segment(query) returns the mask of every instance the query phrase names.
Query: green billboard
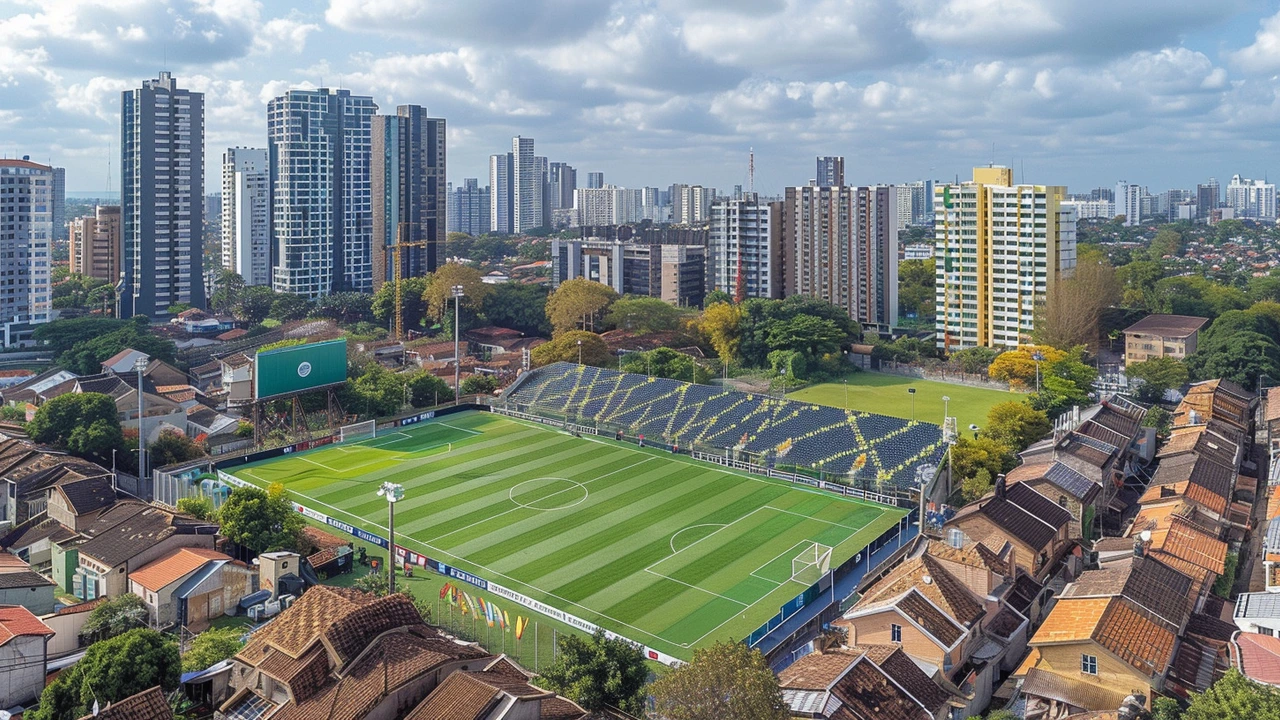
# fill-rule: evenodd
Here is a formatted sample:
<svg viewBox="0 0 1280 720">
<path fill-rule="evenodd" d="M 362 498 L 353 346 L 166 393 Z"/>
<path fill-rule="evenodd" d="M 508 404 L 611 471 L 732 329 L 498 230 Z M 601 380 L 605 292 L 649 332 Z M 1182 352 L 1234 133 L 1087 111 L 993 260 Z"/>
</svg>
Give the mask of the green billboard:
<svg viewBox="0 0 1280 720">
<path fill-rule="evenodd" d="M 257 353 L 255 361 L 254 384 L 255 398 L 259 400 L 318 389 L 343 383 L 347 375 L 347 362 L 346 339 L 341 339 L 288 347 Z"/>
</svg>

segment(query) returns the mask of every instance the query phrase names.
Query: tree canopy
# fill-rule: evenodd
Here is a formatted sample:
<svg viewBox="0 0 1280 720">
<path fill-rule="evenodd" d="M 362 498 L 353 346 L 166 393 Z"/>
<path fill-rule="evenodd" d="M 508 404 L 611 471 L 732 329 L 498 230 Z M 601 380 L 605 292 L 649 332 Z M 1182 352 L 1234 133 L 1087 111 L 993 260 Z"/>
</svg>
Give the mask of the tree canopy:
<svg viewBox="0 0 1280 720">
<path fill-rule="evenodd" d="M 639 334 L 658 332 L 683 331 L 691 316 L 687 310 L 676 307 L 659 298 L 643 297 L 625 297 L 614 302 L 604 318 L 605 325 L 618 329 Z"/>
<path fill-rule="evenodd" d="M 548 298 L 546 305 L 546 314 L 556 335 L 576 330 L 595 330 L 597 321 L 601 320 L 610 307 L 618 298 L 618 294 L 609 286 L 584 278 L 575 278 L 563 282 Z"/>
<path fill-rule="evenodd" d="M 280 550 L 293 550 L 301 545 L 301 535 L 304 525 L 303 517 L 295 511 L 282 485 L 274 483 L 265 491 L 259 488 L 243 487 L 233 489 L 219 511 L 221 534 L 238 544 L 258 553 Z"/>
<path fill-rule="evenodd" d="M 1046 413 L 1035 409 L 1021 401 L 1007 401 L 995 405 L 989 410 L 982 434 L 1016 451 L 1021 451 L 1049 433 L 1053 426 Z"/>
<path fill-rule="evenodd" d="M 182 671 L 187 672 L 198 672 L 226 659 L 233 657 L 245 645 L 241 638 L 245 631 L 235 628 L 210 628 L 192 638 L 191 644 L 182 658 Z"/>
<path fill-rule="evenodd" d="M 777 677 L 771 670 L 761 654 L 742 643 L 730 641 L 695 650 L 691 662 L 667 672 L 650 685 L 657 715 L 670 720 L 786 720 L 790 715 L 789 708 L 783 700 Z"/>
<path fill-rule="evenodd" d="M 95 700 L 102 705 L 120 700 L 158 685 L 165 691 L 177 689 L 180 680 L 181 664 L 177 643 L 173 638 L 147 628 L 137 628 L 113 638 L 90 645 L 82 659 L 77 662 L 73 672 L 63 672 L 43 690 L 38 708 L 28 711 L 26 716 L 32 720 L 75 720 L 89 714 Z"/>
<path fill-rule="evenodd" d="M 205 452 L 202 447 L 189 437 L 172 429 L 167 429 L 162 431 L 156 440 L 149 443 L 147 448 L 148 458 L 152 467 L 163 467 L 169 465 L 186 462 L 205 456 Z"/>
<path fill-rule="evenodd" d="M 609 639 L 601 630 L 589 638 L 574 634 L 560 635 L 558 646 L 559 654 L 551 665 L 542 670 L 539 678 L 545 687 L 569 698 L 589 711 L 603 710 L 611 706 L 639 716 L 645 713 L 645 687 L 649 672 L 640 647 L 622 638 Z"/>
<path fill-rule="evenodd" d="M 148 608 L 140 596 L 130 593 L 108 599 L 91 610 L 79 633 L 95 642 L 120 635 L 132 629 L 146 626 L 149 615 Z"/>
<path fill-rule="evenodd" d="M 483 282 L 483 275 L 478 269 L 462 263 L 449 262 L 439 268 L 430 276 L 423 296 L 429 316 L 438 320 L 444 318 L 446 312 L 453 309 L 453 286 L 462 286 L 463 296 L 460 301 L 462 307 L 473 309 L 480 308 L 489 294 L 493 291 L 493 287 Z"/>
<path fill-rule="evenodd" d="M 550 337 L 552 330 L 545 311 L 549 290 L 545 285 L 509 282 L 497 285 L 493 291 L 484 298 L 481 309 L 488 322 L 495 326 L 509 328 L 519 331 L 530 337 Z"/>
<path fill-rule="evenodd" d="M 562 361 L 578 363 L 579 355 L 578 341 L 581 341 L 581 359 L 584 364 L 603 367 L 612 365 L 614 359 L 605 341 L 597 334 L 580 330 L 571 330 L 559 334 L 549 342 L 537 346 L 531 352 L 531 360 L 536 367 Z"/>
<path fill-rule="evenodd" d="M 427 313 L 427 304 L 424 298 L 427 291 L 428 277 L 409 277 L 402 278 L 398 284 L 394 281 L 385 281 L 373 297 L 371 309 L 376 320 L 385 327 L 395 311 L 397 285 L 399 286 L 404 325 L 405 329 L 419 329 Z"/>
<path fill-rule="evenodd" d="M 656 377 L 669 378 L 689 382 L 705 383 L 709 381 L 709 373 L 690 356 L 667 347 L 661 347 L 647 352 L 633 352 L 622 356 L 619 369 L 625 372 L 640 374 L 650 374 Z"/>
<path fill-rule="evenodd" d="M 1186 363 L 1170 357 L 1157 357 L 1146 361 L 1129 364 L 1125 370 L 1126 375 L 1131 381 L 1140 380 L 1141 384 L 1136 384 L 1135 395 L 1139 401 L 1151 403 L 1160 401 L 1167 391 L 1180 388 L 1188 382 L 1189 375 Z"/>
<path fill-rule="evenodd" d="M 1036 311 L 1033 337 L 1037 343 L 1063 349 L 1082 345 L 1096 352 L 1100 344 L 1100 321 L 1103 311 L 1118 302 L 1122 295 L 1121 286 L 1114 269 L 1105 259 L 1081 259 L 1070 278 L 1061 279 L 1050 287 L 1044 301 Z"/>
<path fill-rule="evenodd" d="M 123 447 L 124 439 L 115 402 L 110 396 L 99 393 L 69 393 L 50 399 L 40 406 L 26 429 L 32 440 L 64 449 L 77 456 L 97 461 L 108 462 L 113 448 Z"/>
</svg>

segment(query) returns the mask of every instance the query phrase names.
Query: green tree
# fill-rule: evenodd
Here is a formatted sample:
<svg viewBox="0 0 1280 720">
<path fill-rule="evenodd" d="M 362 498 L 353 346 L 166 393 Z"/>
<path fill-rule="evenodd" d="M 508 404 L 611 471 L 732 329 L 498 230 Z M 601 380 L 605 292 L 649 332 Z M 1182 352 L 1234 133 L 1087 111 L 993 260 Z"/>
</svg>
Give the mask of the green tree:
<svg viewBox="0 0 1280 720">
<path fill-rule="evenodd" d="M 131 324 L 131 321 L 102 317 L 89 316 L 77 318 L 56 320 L 36 326 L 33 332 L 33 339 L 56 356 L 64 353 L 80 342 L 112 333 Z"/>
<path fill-rule="evenodd" d="M 1223 574 L 1217 577 L 1213 586 L 1212 592 L 1219 597 L 1225 599 L 1230 599 L 1232 595 L 1232 591 L 1236 580 L 1236 575 L 1239 563 L 1239 555 L 1235 552 L 1229 552 L 1225 559 Z"/>
<path fill-rule="evenodd" d="M 130 593 L 111 598 L 91 610 L 79 634 L 94 641 L 103 640 L 120 635 L 132 629 L 147 626 L 149 611 L 141 597 Z"/>
<path fill-rule="evenodd" d="M 279 295 L 268 286 L 249 286 L 238 292 L 234 309 L 235 316 L 242 321 L 254 324 L 260 323 L 267 318 L 278 296 Z"/>
<path fill-rule="evenodd" d="M 1193 695 L 1188 707 L 1182 716 L 1182 720 L 1280 720 L 1280 691 L 1251 681 L 1233 667 L 1205 692 Z"/>
<path fill-rule="evenodd" d="M 645 687 L 649 672 L 641 647 L 621 638 L 607 638 L 602 630 L 588 638 L 574 634 L 561 634 L 558 645 L 559 654 L 551 665 L 543 669 L 539 678 L 541 686 L 567 697 L 591 712 L 615 707 L 638 716 L 645 713 Z"/>
<path fill-rule="evenodd" d="M 715 289 L 707 293 L 704 297 L 703 308 L 708 308 L 712 305 L 719 303 L 723 303 L 734 304 L 734 299 L 732 295 L 719 289 Z"/>
<path fill-rule="evenodd" d="M 906 260 L 899 263 L 899 316 L 906 318 L 914 318 L 922 322 L 932 321 L 936 313 L 934 309 L 936 289 L 935 261 L 932 257 L 924 260 Z"/>
<path fill-rule="evenodd" d="M 994 482 L 992 476 L 988 469 L 984 467 L 977 470 L 974 476 L 964 479 L 961 485 L 961 495 L 965 503 L 970 503 L 980 499 L 993 489 Z"/>
<path fill-rule="evenodd" d="M 213 518 L 215 513 L 213 503 L 209 498 L 202 496 L 191 496 L 178 499 L 176 506 L 179 511 L 200 520 L 209 520 Z"/>
<path fill-rule="evenodd" d="M 454 303 L 452 291 L 453 286 L 462 286 L 463 296 L 460 301 L 461 308 L 475 310 L 481 307 L 489 294 L 493 292 L 493 286 L 484 283 L 482 274 L 477 269 L 465 264 L 451 262 L 442 266 L 430 276 L 424 295 L 429 317 L 440 320 L 448 313 L 451 320 Z"/>
<path fill-rule="evenodd" d="M 358 376 L 346 383 L 339 392 L 339 398 L 345 408 L 368 418 L 384 417 L 396 413 L 405 402 L 406 392 L 406 378 L 396 374 L 377 363 L 371 362 L 366 364 Z"/>
<path fill-rule="evenodd" d="M 715 350 L 722 363 L 727 365 L 737 359 L 741 336 L 741 325 L 742 315 L 740 307 L 729 302 L 708 303 L 698 323 L 698 328 Z"/>
<path fill-rule="evenodd" d="M 307 317 L 312 308 L 311 302 L 306 297 L 291 293 L 278 293 L 271 306 L 268 317 L 281 322 L 297 320 Z"/>
<path fill-rule="evenodd" d="M 576 278 L 563 282 L 547 299 L 546 314 L 556 335 L 576 330 L 594 330 L 598 322 L 618 298 L 618 294 L 609 286 L 584 278 Z"/>
<path fill-rule="evenodd" d="M 124 442 L 115 401 L 109 396 L 99 393 L 69 393 L 51 399 L 41 405 L 26 428 L 28 435 L 37 442 L 45 443 L 64 449 L 73 454 L 84 458 L 104 461 L 111 456 L 111 449 L 121 447 Z"/>
<path fill-rule="evenodd" d="M 667 347 L 662 347 L 646 352 L 633 352 L 622 356 L 619 369 L 625 372 L 640 374 L 650 374 L 654 376 L 690 382 L 705 383 L 709 380 L 709 373 L 690 356 Z"/>
<path fill-rule="evenodd" d="M 246 285 L 242 276 L 234 271 L 223 269 L 216 274 L 215 285 L 216 289 L 210 297 L 210 306 L 214 311 L 224 313 L 231 313 L 238 303 L 240 295 Z"/>
<path fill-rule="evenodd" d="M 961 435 L 951 448 L 950 455 L 955 477 L 963 479 L 975 477 L 980 469 L 985 469 L 992 478 L 1014 467 L 1016 460 L 1016 456 L 1010 447 L 990 437 L 970 438 Z"/>
<path fill-rule="evenodd" d="M 480 310 L 491 325 L 517 330 L 531 337 L 549 337 L 551 333 L 551 326 L 546 316 L 546 302 L 550 291 L 544 284 L 529 284 L 510 282 L 497 285 L 493 291 L 484 298 Z"/>
<path fill-rule="evenodd" d="M 1158 260 L 1164 257 L 1175 257 L 1182 254 L 1183 246 L 1183 238 L 1181 234 L 1168 226 L 1159 230 L 1147 248 L 1152 260 Z"/>
<path fill-rule="evenodd" d="M 464 394 L 491 394 L 498 389 L 499 385 L 498 379 L 494 375 L 486 374 L 473 374 L 461 382 L 461 392 Z"/>
<path fill-rule="evenodd" d="M 1153 406 L 1146 413 L 1141 424 L 1144 427 L 1148 427 L 1156 429 L 1159 436 L 1167 436 L 1172 428 L 1172 414 L 1167 410 L 1159 406 Z"/>
<path fill-rule="evenodd" d="M 58 356 L 57 363 L 70 371 L 83 375 L 101 372 L 101 363 L 125 349 L 133 349 L 148 355 L 150 358 L 173 362 L 176 354 L 176 345 L 170 340 L 151 334 L 145 317 L 139 316 L 112 331 L 78 341 Z"/>
<path fill-rule="evenodd" d="M 775 323 L 770 326 L 767 337 L 767 343 L 772 350 L 791 350 L 802 353 L 805 357 L 813 359 L 822 355 L 839 351 L 841 345 L 849 341 L 849 336 L 830 320 L 810 315 L 797 315 L 788 322 Z"/>
<path fill-rule="evenodd" d="M 1158 697 L 1153 700 L 1152 709 L 1151 720 L 1180 720 L 1183 712 L 1181 706 L 1176 698 L 1168 697 Z"/>
<path fill-rule="evenodd" d="M 1147 403 L 1159 402 L 1168 390 L 1181 388 L 1190 378 L 1186 365 L 1182 361 L 1169 357 L 1157 357 L 1146 361 L 1128 365 L 1125 371 L 1128 379 L 1143 381 L 1136 388 L 1135 394 L 1138 400 Z"/>
<path fill-rule="evenodd" d="M 959 366 L 962 372 L 970 374 L 986 374 L 990 365 L 1000 353 L 998 349 L 981 346 L 951 352 L 950 361 Z"/>
<path fill-rule="evenodd" d="M 344 324 L 353 324 L 361 322 L 369 322 L 373 320 L 372 307 L 372 295 L 351 291 L 339 291 L 320 297 L 316 302 L 314 310 L 317 316 L 328 318 Z"/>
<path fill-rule="evenodd" d="M 236 543 L 258 553 L 279 550 L 292 550 L 302 545 L 301 534 L 305 523 L 301 515 L 295 512 L 284 488 L 278 483 L 273 483 L 268 490 L 250 487 L 234 488 L 218 512 L 221 529 L 221 534 Z"/>
<path fill-rule="evenodd" d="M 614 359 L 605 341 L 597 334 L 579 330 L 571 330 L 558 335 L 550 341 L 534 348 L 531 353 L 532 362 L 536 367 L 558 362 L 579 362 L 579 348 L 578 341 L 581 341 L 581 359 L 584 364 L 602 367 L 612 366 Z"/>
<path fill-rule="evenodd" d="M 1187 367 L 1193 379 L 1202 380 L 1225 378 L 1237 383 L 1251 391 L 1256 388 L 1260 376 L 1264 374 L 1270 377 L 1280 377 L 1280 346 L 1273 338 L 1254 332 L 1241 332 L 1207 339 L 1199 345 L 1196 352 L 1186 359 Z"/>
<path fill-rule="evenodd" d="M 24 716 L 31 720 L 74 720 L 89 714 L 95 701 L 105 706 L 158 685 L 167 692 L 176 689 L 180 680 L 181 664 L 177 643 L 174 639 L 152 630 L 140 628 L 90 646 L 82 659 L 77 662 L 73 672 L 63 672 L 44 689 L 39 706 Z"/>
<path fill-rule="evenodd" d="M 657 715 L 670 720 L 785 720 L 790 717 L 789 708 L 783 700 L 778 680 L 759 651 L 749 648 L 745 644 L 730 641 L 695 650 L 691 662 L 667 672 L 650 685 Z"/>
<path fill-rule="evenodd" d="M 981 433 L 1017 451 L 1021 451 L 1049 433 L 1053 427 L 1052 423 L 1044 412 L 1033 408 L 1023 401 L 1008 401 L 994 405 L 989 411 L 986 420 L 986 424 Z"/>
<path fill-rule="evenodd" d="M 208 668 L 217 663 L 232 657 L 244 647 L 243 638 L 244 630 L 233 628 L 210 628 L 195 636 L 182 659 L 182 671 L 187 672 L 197 672 Z"/>
<path fill-rule="evenodd" d="M 186 462 L 197 459 L 206 455 L 202 447 L 189 437 L 172 429 L 165 429 L 155 441 L 149 443 L 147 449 L 148 458 L 153 467 L 162 467 L 173 464 Z"/>
<path fill-rule="evenodd" d="M 427 289 L 428 279 L 424 277 L 408 277 L 401 280 L 399 284 L 400 288 L 404 327 L 408 329 L 419 329 L 426 314 L 427 307 L 424 295 Z M 384 326 L 388 324 L 395 310 L 397 282 L 389 281 L 383 283 L 379 290 L 374 294 L 371 309 L 376 320 Z"/>
<path fill-rule="evenodd" d="M 628 297 L 617 300 L 613 303 L 604 319 L 605 324 L 618 329 L 640 334 L 683 330 L 687 321 L 691 318 L 690 313 L 659 298 L 639 297 Z"/>
<path fill-rule="evenodd" d="M 453 389 L 442 379 L 430 373 L 423 371 L 411 375 L 407 382 L 410 394 L 410 405 L 415 408 L 422 408 L 434 406 L 442 400 L 451 401 L 454 394 Z"/>
</svg>

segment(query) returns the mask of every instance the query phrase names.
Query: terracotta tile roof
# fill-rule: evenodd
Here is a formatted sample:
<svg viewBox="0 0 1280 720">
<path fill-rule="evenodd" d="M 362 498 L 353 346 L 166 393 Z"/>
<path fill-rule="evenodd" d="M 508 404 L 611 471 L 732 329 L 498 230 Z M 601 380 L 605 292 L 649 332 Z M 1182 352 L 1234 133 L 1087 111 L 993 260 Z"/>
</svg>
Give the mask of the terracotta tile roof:
<svg viewBox="0 0 1280 720">
<path fill-rule="evenodd" d="M 781 688 L 792 689 L 827 690 L 858 658 L 858 654 L 841 651 L 834 652 L 815 652 L 800 658 L 778 675 Z"/>
<path fill-rule="evenodd" d="M 1220 575 L 1225 571 L 1225 563 L 1228 552 L 1228 544 L 1206 533 L 1192 524 L 1175 517 L 1169 524 L 1153 529 L 1149 550 L 1163 561 L 1163 555 L 1170 555 L 1194 564 L 1204 569 Z"/>
<path fill-rule="evenodd" d="M 1124 329 L 1123 333 L 1139 333 L 1157 335 L 1162 337 L 1181 338 L 1186 337 L 1196 332 L 1209 322 L 1209 318 L 1168 314 L 1152 314 Z"/>
<path fill-rule="evenodd" d="M 12 638 L 23 636 L 46 636 L 56 634 L 53 630 L 46 625 L 26 608 L 18 605 L 0 605 L 0 646 L 6 645 Z"/>
<path fill-rule="evenodd" d="M 197 570 L 210 562 L 219 560 L 230 561 L 231 557 L 211 549 L 182 547 L 173 551 L 129 574 L 129 578 L 151 592 L 155 592 Z"/>
<path fill-rule="evenodd" d="M 68 615 L 91 611 L 100 605 L 106 602 L 109 598 L 103 597 L 64 607 L 56 611 L 54 615 Z"/>
<path fill-rule="evenodd" d="M 222 341 L 228 341 L 240 338 L 248 334 L 248 331 L 242 328 L 234 328 L 215 336 L 215 339 Z"/>
<path fill-rule="evenodd" d="M 310 543 L 310 546 L 320 550 L 347 546 L 351 543 L 335 535 L 318 528 L 311 526 L 306 526 L 303 530 L 303 535 L 306 542 Z"/>
<path fill-rule="evenodd" d="M 1161 619 L 1176 631 L 1181 629 L 1191 615 L 1195 599 L 1190 593 L 1194 580 L 1175 569 L 1153 558 L 1136 558 L 1127 565 L 1085 572 L 1064 590 L 1062 598 L 1109 597 L 1121 594 Z"/>
<path fill-rule="evenodd" d="M 158 542 L 175 535 L 213 535 L 216 531 L 216 524 L 201 521 L 143 503 L 121 500 L 100 515 L 87 533 L 93 537 L 77 547 L 81 557 L 89 557 L 109 567 L 114 567 L 132 558 Z"/>
<path fill-rule="evenodd" d="M 1101 684 L 1085 682 L 1076 678 L 1068 677 L 1033 667 L 1028 670 L 1021 690 L 1031 696 L 1055 700 L 1079 708 L 1099 708 L 1119 707 L 1126 694 L 1113 692 Z"/>
<path fill-rule="evenodd" d="M 404 720 L 477 720 L 486 716 L 489 709 L 496 705 L 500 695 L 495 688 L 483 682 L 472 673 L 455 672 L 449 676 L 421 703 Z"/>
<path fill-rule="evenodd" d="M 927 597 L 958 624 L 968 627 L 986 612 L 982 601 L 967 587 L 946 570 L 936 558 L 927 554 L 904 561 L 888 575 L 870 588 L 858 602 L 857 607 L 870 607 L 898 597 L 913 589 Z"/>
<path fill-rule="evenodd" d="M 1093 635 L 1093 639 L 1139 671 L 1149 676 L 1154 676 L 1164 673 L 1172 662 L 1174 646 L 1177 638 L 1176 631 L 1170 629 L 1150 613 L 1123 598 L 1113 598 Z"/>
<path fill-rule="evenodd" d="M 1198 612 L 1192 614 L 1185 628 L 1185 634 L 1195 636 L 1214 641 L 1229 641 L 1238 629 L 1234 624 L 1225 621 L 1215 616 Z"/>
<path fill-rule="evenodd" d="M 889 676 L 874 663 L 862 661 L 855 664 L 833 688 L 833 693 L 853 716 L 861 720 L 931 720 L 932 716 L 890 680 Z"/>
<path fill-rule="evenodd" d="M 300 658 L 295 659 L 282 652 L 272 650 L 258 666 L 260 670 L 275 679 L 289 686 L 294 703 L 302 703 L 314 695 L 327 682 L 329 671 L 328 656 L 322 644 L 317 644 Z"/>
<path fill-rule="evenodd" d="M 267 648 L 273 648 L 296 658 L 301 656 L 333 623 L 376 601 L 376 596 L 349 589 L 335 588 L 323 585 L 312 588 L 296 601 L 274 621 L 253 634 L 245 647 L 236 656 L 237 660 L 255 666 L 265 657 Z"/>
<path fill-rule="evenodd" d="M 95 715 L 86 716 L 80 720 L 170 720 L 174 717 L 167 700 L 161 688 L 157 686 L 106 706 Z"/>
<path fill-rule="evenodd" d="M 1232 645 L 1232 655 L 1236 665 L 1245 676 L 1255 681 L 1272 685 L 1280 685 L 1280 638 L 1253 633 L 1241 633 L 1235 639 Z"/>
<path fill-rule="evenodd" d="M 220 358 L 220 362 L 228 367 L 235 369 L 247 366 L 253 363 L 253 360 L 243 353 L 235 353 L 223 358 Z"/>
<path fill-rule="evenodd" d="M 960 640 L 964 633 L 948 616 L 925 599 L 918 589 L 913 589 L 894 604 L 900 611 L 948 648 L 952 647 Z"/>
<path fill-rule="evenodd" d="M 1027 463 L 1014 468 L 1006 476 L 1007 482 L 1012 483 L 1043 478 L 1053 462 L 1036 462 L 1034 463 Z"/>
<path fill-rule="evenodd" d="M 1007 563 L 998 557 L 994 551 L 979 543 L 967 543 L 963 548 L 956 548 L 943 542 L 929 539 L 925 551 L 928 555 L 938 559 L 953 562 L 958 564 L 990 571 L 1000 575 L 1008 575 L 1008 568 Z"/>
<path fill-rule="evenodd" d="M 1052 610 L 1036 632 L 1031 642 L 1035 644 L 1048 643 L 1077 642 L 1090 639 L 1110 604 L 1110 598 L 1062 598 L 1055 603 Z"/>
</svg>

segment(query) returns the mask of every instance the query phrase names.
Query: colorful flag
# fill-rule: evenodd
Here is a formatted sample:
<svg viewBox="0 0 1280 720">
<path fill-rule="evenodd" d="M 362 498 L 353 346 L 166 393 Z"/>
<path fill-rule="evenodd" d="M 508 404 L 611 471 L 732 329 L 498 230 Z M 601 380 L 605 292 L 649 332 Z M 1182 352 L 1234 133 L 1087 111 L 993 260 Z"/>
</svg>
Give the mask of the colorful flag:
<svg viewBox="0 0 1280 720">
<path fill-rule="evenodd" d="M 451 584 L 447 582 L 442 586 L 439 592 L 439 598 L 444 599 L 451 589 Z"/>
<path fill-rule="evenodd" d="M 457 590 L 451 586 L 448 588 L 447 599 L 450 605 L 456 607 L 458 603 L 457 602 Z"/>
<path fill-rule="evenodd" d="M 504 630 L 509 630 L 511 624 L 508 616 L 504 611 L 502 614 L 502 626 Z"/>
<path fill-rule="evenodd" d="M 494 627 L 495 620 L 494 615 L 494 606 L 490 603 L 486 605 L 486 610 L 485 612 L 487 624 L 490 628 Z"/>
<path fill-rule="evenodd" d="M 521 616 L 517 616 L 515 627 L 515 634 L 516 640 L 520 640 L 529 621 Z"/>
<path fill-rule="evenodd" d="M 460 602 L 463 615 L 468 614 L 469 610 L 469 606 L 473 606 L 470 596 L 464 590 L 461 594 Z"/>
<path fill-rule="evenodd" d="M 476 599 L 479 606 L 481 612 L 488 613 L 487 609 L 486 604 L 482 596 L 477 596 Z"/>
</svg>

